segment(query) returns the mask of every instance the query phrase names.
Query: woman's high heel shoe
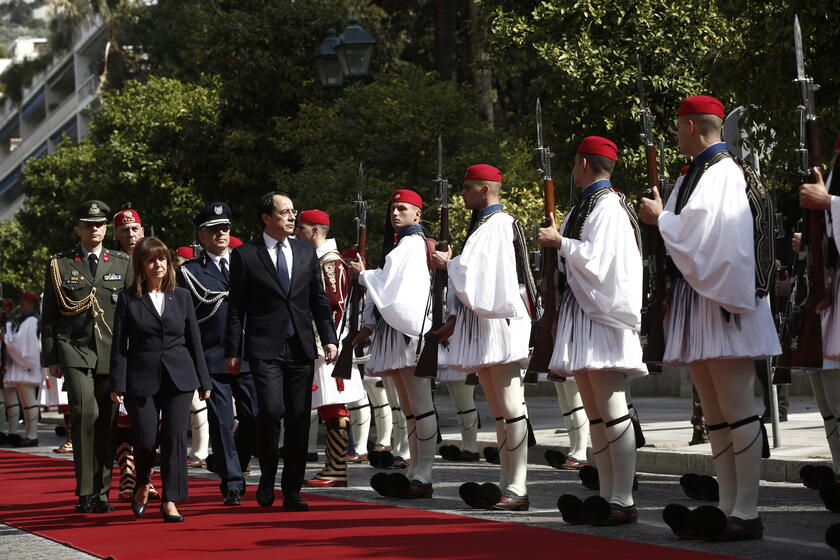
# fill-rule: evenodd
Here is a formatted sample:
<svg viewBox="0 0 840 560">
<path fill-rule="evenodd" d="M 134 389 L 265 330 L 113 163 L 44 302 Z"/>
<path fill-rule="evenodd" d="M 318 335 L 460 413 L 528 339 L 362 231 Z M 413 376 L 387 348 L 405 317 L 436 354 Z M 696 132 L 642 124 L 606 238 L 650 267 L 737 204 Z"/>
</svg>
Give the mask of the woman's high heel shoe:
<svg viewBox="0 0 840 560">
<path fill-rule="evenodd" d="M 138 503 L 132 498 L 131 508 L 134 515 L 138 519 L 144 516 L 147 504 L 143 503 Z"/>
<path fill-rule="evenodd" d="M 173 515 L 167 514 L 164 509 L 162 504 L 160 510 L 163 517 L 163 521 L 166 523 L 175 523 L 184 521 L 184 517 L 179 514 Z"/>
</svg>

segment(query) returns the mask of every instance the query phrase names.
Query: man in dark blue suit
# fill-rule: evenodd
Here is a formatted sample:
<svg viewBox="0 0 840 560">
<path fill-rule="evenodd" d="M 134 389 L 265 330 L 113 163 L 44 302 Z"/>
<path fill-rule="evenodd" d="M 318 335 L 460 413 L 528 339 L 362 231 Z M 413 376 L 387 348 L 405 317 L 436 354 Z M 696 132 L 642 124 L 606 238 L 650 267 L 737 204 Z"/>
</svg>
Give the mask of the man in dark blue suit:
<svg viewBox="0 0 840 560">
<path fill-rule="evenodd" d="M 255 385 L 247 363 L 242 363 L 238 375 L 228 374 L 224 364 L 224 340 L 228 311 L 228 296 L 230 280 L 230 252 L 231 208 L 223 202 L 215 202 L 208 205 L 194 218 L 198 239 L 204 250 L 203 255 L 180 266 L 177 275 L 178 284 L 190 290 L 201 330 L 202 344 L 213 387 L 209 403 L 210 439 L 213 450 L 213 467 L 221 479 L 220 489 L 226 505 L 240 505 L 245 486 L 243 472 L 256 448 L 256 427 L 257 401 Z M 232 398 L 236 400 L 236 416 L 238 423 L 235 437 L 233 433 L 234 413 Z"/>
<path fill-rule="evenodd" d="M 243 357 L 249 361 L 259 400 L 258 427 L 258 450 L 261 475 L 256 497 L 259 504 L 267 508 L 274 502 L 274 484 L 279 456 L 277 451 L 282 421 L 284 425 L 283 461 L 284 467 L 281 479 L 285 511 L 302 511 L 309 508 L 299 495 L 305 473 L 314 364 L 317 354 L 313 329 L 313 320 L 321 341 L 327 362 L 331 363 L 337 356 L 337 338 L 332 322 L 330 308 L 323 287 L 319 262 L 313 246 L 290 238 L 294 231 L 297 213 L 290 198 L 285 193 L 269 192 L 260 200 L 259 217 L 264 229 L 258 238 L 235 249 L 231 257 L 230 303 L 225 341 L 225 366 L 230 373 L 238 374 Z"/>
</svg>

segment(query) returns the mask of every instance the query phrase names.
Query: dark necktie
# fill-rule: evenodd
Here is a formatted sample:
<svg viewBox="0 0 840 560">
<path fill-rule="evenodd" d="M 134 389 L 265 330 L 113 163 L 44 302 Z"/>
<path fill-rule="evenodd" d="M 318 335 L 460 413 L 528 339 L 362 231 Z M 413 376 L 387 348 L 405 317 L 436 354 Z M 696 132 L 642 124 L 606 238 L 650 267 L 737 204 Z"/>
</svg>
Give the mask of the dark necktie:
<svg viewBox="0 0 840 560">
<path fill-rule="evenodd" d="M 226 258 L 221 258 L 220 261 L 221 271 L 223 276 L 226 281 L 229 281 L 229 271 Z"/>
<path fill-rule="evenodd" d="M 275 246 L 277 255 L 276 256 L 276 267 L 279 280 L 284 291 L 288 294 L 290 285 L 289 272 L 286 260 L 282 250 L 282 243 L 278 242 Z"/>
<path fill-rule="evenodd" d="M 98 260 L 96 255 L 91 252 L 88 256 L 88 266 L 90 271 L 93 278 L 95 278 L 97 269 Z"/>
</svg>

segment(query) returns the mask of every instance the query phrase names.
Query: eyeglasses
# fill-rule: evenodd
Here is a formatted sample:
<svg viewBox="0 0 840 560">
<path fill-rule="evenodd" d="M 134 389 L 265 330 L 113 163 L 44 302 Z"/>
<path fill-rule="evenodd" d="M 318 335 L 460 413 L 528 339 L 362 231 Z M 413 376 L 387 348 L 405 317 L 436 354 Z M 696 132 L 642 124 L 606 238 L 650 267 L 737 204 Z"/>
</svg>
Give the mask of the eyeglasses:
<svg viewBox="0 0 840 560">
<path fill-rule="evenodd" d="M 286 216 L 297 217 L 299 213 L 300 212 L 296 209 L 284 209 L 279 211 L 280 215 L 285 217 Z"/>
<path fill-rule="evenodd" d="M 229 232 L 231 228 L 229 224 L 218 224 L 220 225 L 211 226 L 207 228 L 205 229 L 207 229 L 214 232 Z"/>
</svg>

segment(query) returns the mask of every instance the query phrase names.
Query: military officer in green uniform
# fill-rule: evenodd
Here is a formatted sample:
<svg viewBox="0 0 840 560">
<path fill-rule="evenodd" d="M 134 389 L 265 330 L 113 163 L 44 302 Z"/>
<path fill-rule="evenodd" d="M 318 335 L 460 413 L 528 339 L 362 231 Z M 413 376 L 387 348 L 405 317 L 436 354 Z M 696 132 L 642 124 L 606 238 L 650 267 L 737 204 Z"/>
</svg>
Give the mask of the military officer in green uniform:
<svg viewBox="0 0 840 560">
<path fill-rule="evenodd" d="M 47 267 L 43 302 L 42 325 L 42 365 L 49 368 L 50 376 L 65 378 L 71 417 L 77 502 L 76 511 L 82 513 L 106 513 L 114 510 L 108 500 L 114 454 L 111 437 L 116 419 L 116 406 L 110 399 L 109 377 L 113 318 L 119 292 L 131 283 L 132 270 L 129 256 L 122 252 L 103 248 L 110 210 L 103 201 L 91 200 L 80 204 L 73 212 L 75 223 L 73 230 L 80 240 L 75 249 L 53 256 Z"/>
</svg>

